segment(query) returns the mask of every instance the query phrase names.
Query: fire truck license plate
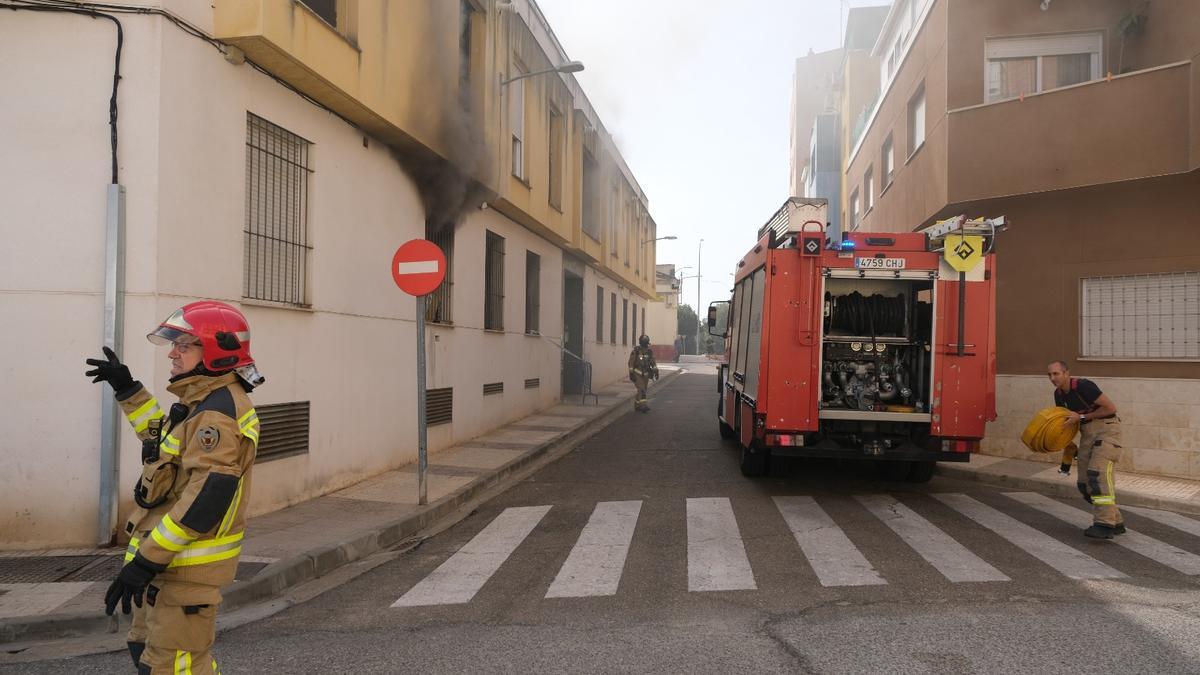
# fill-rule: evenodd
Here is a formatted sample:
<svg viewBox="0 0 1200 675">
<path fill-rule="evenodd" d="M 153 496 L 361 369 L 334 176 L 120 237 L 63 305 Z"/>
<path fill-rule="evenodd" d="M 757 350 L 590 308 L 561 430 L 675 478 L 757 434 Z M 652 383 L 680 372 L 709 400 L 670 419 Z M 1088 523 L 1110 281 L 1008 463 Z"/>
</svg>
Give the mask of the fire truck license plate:
<svg viewBox="0 0 1200 675">
<path fill-rule="evenodd" d="M 902 258 L 890 258 L 884 257 L 860 258 L 855 258 L 855 267 L 858 269 L 883 269 L 888 270 L 905 269 L 906 264 L 906 260 Z"/>
</svg>

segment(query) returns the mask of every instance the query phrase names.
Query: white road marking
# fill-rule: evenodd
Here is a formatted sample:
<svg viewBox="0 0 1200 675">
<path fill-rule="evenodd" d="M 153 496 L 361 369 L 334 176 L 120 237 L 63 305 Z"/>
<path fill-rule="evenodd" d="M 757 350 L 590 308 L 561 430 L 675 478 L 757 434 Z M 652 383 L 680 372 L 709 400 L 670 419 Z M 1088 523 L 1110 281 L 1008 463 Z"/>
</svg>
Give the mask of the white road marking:
<svg viewBox="0 0 1200 675">
<path fill-rule="evenodd" d="M 509 507 L 456 553 L 390 606 L 397 607 L 456 604 L 469 602 L 536 526 L 552 506 Z"/>
<path fill-rule="evenodd" d="M 877 585 L 888 583 L 875 570 L 845 534 L 811 497 L 805 496 L 773 497 L 785 521 L 823 586 L 844 586 Z"/>
<path fill-rule="evenodd" d="M 1121 510 L 1131 512 L 1193 535 L 1200 537 L 1200 522 L 1173 512 L 1139 507 L 1121 506 Z"/>
<path fill-rule="evenodd" d="M 946 493 L 933 496 L 966 517 L 987 528 L 1053 568 L 1069 578 L 1088 579 L 1122 578 L 1126 575 L 997 510 L 963 494 Z"/>
<path fill-rule="evenodd" d="M 859 495 L 855 498 L 877 517 L 951 582 L 969 582 L 1010 581 L 1009 577 L 977 556 L 940 529 L 908 507 L 888 495 Z"/>
<path fill-rule="evenodd" d="M 1200 556 L 1196 555 L 1129 529 L 1126 533 L 1115 537 L 1112 542 L 1187 575 L 1200 575 Z M 1094 517 L 1088 512 L 1062 503 L 1040 494 L 1027 492 L 1005 493 L 1007 497 L 1035 508 L 1082 529 L 1091 525 Z"/>
<path fill-rule="evenodd" d="M 688 498 L 687 503 L 687 528 L 688 588 L 693 591 L 752 590 L 757 588 L 729 499 L 725 498 Z"/>
<path fill-rule="evenodd" d="M 576 543 L 545 596 L 551 598 L 607 596 L 616 594 L 641 507 L 642 501 L 598 502 Z"/>
</svg>

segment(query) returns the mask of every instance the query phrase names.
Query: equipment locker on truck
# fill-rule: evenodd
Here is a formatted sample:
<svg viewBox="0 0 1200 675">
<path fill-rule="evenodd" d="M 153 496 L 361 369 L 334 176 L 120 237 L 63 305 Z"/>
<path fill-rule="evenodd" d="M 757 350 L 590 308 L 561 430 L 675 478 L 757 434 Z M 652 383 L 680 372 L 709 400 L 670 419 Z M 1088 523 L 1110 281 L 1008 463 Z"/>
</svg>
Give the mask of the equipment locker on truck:
<svg viewBox="0 0 1200 675">
<path fill-rule="evenodd" d="M 737 439 L 742 448 L 741 471 L 750 476 L 766 473 L 772 456 L 869 458 L 877 461 L 888 480 L 929 481 L 937 461 L 968 461 L 983 436 L 986 422 L 995 419 L 995 234 L 1005 228 L 1004 218 L 968 220 L 958 216 L 913 233 L 848 232 L 839 242 L 825 240 L 826 206 L 823 199 L 790 199 L 759 231 L 759 241 L 738 263 L 726 327 L 716 327 L 716 302 L 709 306 L 709 331 L 725 338 L 725 363 L 718 368 L 718 421 L 722 436 Z"/>
</svg>

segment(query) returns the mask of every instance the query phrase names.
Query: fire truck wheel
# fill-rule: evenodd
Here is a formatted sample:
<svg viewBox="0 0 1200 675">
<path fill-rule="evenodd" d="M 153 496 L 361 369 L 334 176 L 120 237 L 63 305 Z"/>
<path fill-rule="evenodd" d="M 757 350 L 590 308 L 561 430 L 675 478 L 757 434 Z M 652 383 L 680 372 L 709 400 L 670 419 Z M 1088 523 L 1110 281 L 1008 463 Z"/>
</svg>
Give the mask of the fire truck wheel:
<svg viewBox="0 0 1200 675">
<path fill-rule="evenodd" d="M 719 424 L 720 435 L 724 439 L 732 439 L 736 437 L 736 433 L 734 429 L 725 422 L 718 420 Z"/>
<path fill-rule="evenodd" d="M 881 461 L 878 463 L 881 476 L 885 481 L 897 482 L 907 480 L 912 468 L 912 462 L 905 460 L 895 460 L 891 461 Z"/>
<path fill-rule="evenodd" d="M 754 447 L 753 449 L 743 446 L 741 452 L 741 461 L 740 468 L 743 475 L 747 477 L 756 477 L 765 475 L 768 471 L 770 458 L 769 452 L 766 448 L 759 446 Z"/>
<path fill-rule="evenodd" d="M 912 463 L 911 470 L 907 477 L 907 481 L 913 483 L 925 483 L 930 481 L 934 473 L 936 462 L 932 461 L 916 461 Z"/>
</svg>

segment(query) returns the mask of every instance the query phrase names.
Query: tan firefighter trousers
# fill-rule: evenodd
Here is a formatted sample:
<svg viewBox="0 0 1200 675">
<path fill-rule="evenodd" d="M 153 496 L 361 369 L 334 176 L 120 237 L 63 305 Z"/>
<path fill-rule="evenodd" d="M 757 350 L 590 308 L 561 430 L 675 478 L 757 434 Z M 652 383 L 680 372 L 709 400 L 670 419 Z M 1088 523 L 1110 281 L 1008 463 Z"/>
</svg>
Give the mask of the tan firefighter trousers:
<svg viewBox="0 0 1200 675">
<path fill-rule="evenodd" d="M 1115 464 L 1119 461 L 1121 450 L 1121 435 L 1119 418 L 1113 418 L 1093 420 L 1082 425 L 1077 461 L 1078 465 L 1078 486 L 1081 493 L 1088 497 L 1093 505 L 1095 523 L 1111 526 L 1116 526 L 1124 521 L 1116 503 L 1115 476 Z"/>
</svg>

